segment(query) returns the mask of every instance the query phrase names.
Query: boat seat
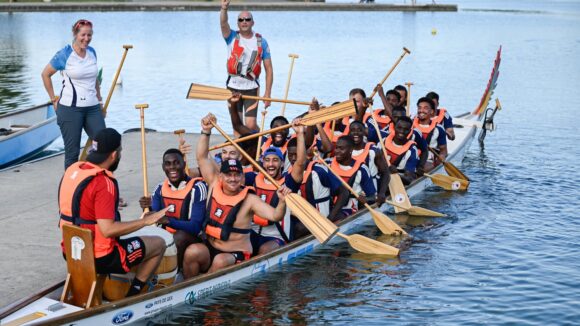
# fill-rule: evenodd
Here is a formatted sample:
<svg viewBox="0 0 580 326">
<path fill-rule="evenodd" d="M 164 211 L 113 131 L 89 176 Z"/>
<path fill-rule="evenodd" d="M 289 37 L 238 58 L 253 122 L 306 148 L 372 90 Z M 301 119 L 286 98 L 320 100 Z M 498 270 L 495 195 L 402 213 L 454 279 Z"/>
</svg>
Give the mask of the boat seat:
<svg viewBox="0 0 580 326">
<path fill-rule="evenodd" d="M 61 298 L 61 302 L 68 303 L 85 309 L 102 304 L 102 288 L 106 275 L 97 275 L 96 271 L 93 244 L 92 234 L 90 230 L 78 227 L 73 225 L 65 224 L 63 227 L 63 235 L 65 251 L 67 259 L 67 275 Z"/>
</svg>

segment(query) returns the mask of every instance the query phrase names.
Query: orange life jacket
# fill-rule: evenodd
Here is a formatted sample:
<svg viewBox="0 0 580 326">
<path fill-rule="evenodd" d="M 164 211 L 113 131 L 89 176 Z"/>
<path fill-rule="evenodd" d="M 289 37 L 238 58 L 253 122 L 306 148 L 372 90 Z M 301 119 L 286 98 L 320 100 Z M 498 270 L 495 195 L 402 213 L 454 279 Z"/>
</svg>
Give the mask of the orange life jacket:
<svg viewBox="0 0 580 326">
<path fill-rule="evenodd" d="M 390 124 L 392 120 L 391 119 L 388 115 L 381 115 L 381 113 L 385 110 L 383 109 L 377 109 L 373 111 L 372 116 L 379 126 L 381 130 L 385 128 Z"/>
<path fill-rule="evenodd" d="M 252 53 L 247 69 L 244 73 L 242 70 L 243 65 L 242 60 L 244 49 L 240 44 L 240 34 L 238 30 L 236 35 L 230 55 L 227 62 L 227 68 L 229 76 L 240 76 L 252 80 L 257 80 L 261 72 L 262 55 L 263 51 L 262 44 L 262 38 L 259 33 L 255 33 L 257 41 L 257 50 Z"/>
<path fill-rule="evenodd" d="M 203 228 L 205 234 L 214 238 L 226 241 L 229 239 L 231 233 L 249 234 L 252 229 L 240 229 L 234 227 L 238 212 L 245 198 L 247 197 L 248 193 L 254 193 L 253 188 L 251 187 L 244 187 L 241 192 L 234 196 L 228 196 L 223 192 L 222 183 L 217 180 L 211 191 L 207 204 L 206 217 Z"/>
<path fill-rule="evenodd" d="M 262 144 L 261 151 L 262 153 L 266 151 L 269 147 L 273 146 L 272 143 L 272 138 L 273 137 L 269 136 L 265 139 L 267 140 Z M 287 139 L 283 146 L 280 147 L 276 147 L 280 149 L 283 155 L 286 155 L 287 149 L 287 147 L 289 139 Z"/>
<path fill-rule="evenodd" d="M 354 118 L 351 116 L 347 116 L 342 119 L 342 124 L 345 126 L 350 126 L 351 121 L 351 117 L 352 118 L 354 122 Z M 364 125 L 373 114 L 368 112 L 366 112 L 363 116 L 362 122 Z M 348 132 L 344 132 L 345 134 Z"/>
<path fill-rule="evenodd" d="M 371 147 L 375 144 L 372 142 L 367 142 L 364 147 L 363 152 L 357 155 L 353 155 L 352 158 L 355 160 L 363 162 L 361 163 L 366 163 L 367 158 L 368 158 Z"/>
<path fill-rule="evenodd" d="M 252 172 L 254 171 L 254 167 L 252 165 L 248 165 L 250 166 L 247 166 L 243 168 L 243 172 L 244 174 L 247 173 Z"/>
<path fill-rule="evenodd" d="M 333 145 L 335 145 L 339 137 L 340 137 L 349 133 L 350 129 L 349 124 L 344 124 L 343 122 L 344 129 L 341 134 L 340 130 L 335 129 L 333 134 L 332 131 L 332 121 L 328 121 L 324 126 L 324 130 Z"/>
<path fill-rule="evenodd" d="M 189 213 L 191 198 L 191 192 L 196 183 L 204 179 L 201 178 L 191 178 L 183 189 L 173 190 L 170 185 L 169 180 L 165 180 L 161 188 L 161 196 L 164 207 L 173 206 L 173 209 L 168 210 L 165 215 L 168 217 L 183 220 L 189 220 Z M 176 232 L 176 230 L 172 228 L 164 226 L 166 230 L 172 233 Z"/>
<path fill-rule="evenodd" d="M 443 125 L 444 117 L 445 119 L 446 109 L 444 108 L 439 108 L 438 110 L 438 114 L 434 117 L 431 119 L 437 122 L 436 123 Z"/>
<path fill-rule="evenodd" d="M 354 164 L 350 169 L 346 170 L 342 169 L 336 159 L 337 158 L 333 158 L 330 165 L 332 170 L 336 172 L 339 176 L 351 186 L 353 185 L 355 178 L 356 173 L 359 169 L 362 163 L 365 163 L 363 162 L 358 160 L 354 160 Z"/>
<path fill-rule="evenodd" d="M 258 173 L 255 178 L 254 185 L 255 190 L 257 196 L 261 198 L 261 200 L 275 208 L 278 203 L 277 189 L 274 184 L 268 183 L 265 182 L 265 178 L 262 173 Z M 253 218 L 254 223 L 258 225 L 263 226 L 273 225 L 275 222 L 270 221 L 255 214 Z M 284 184 L 284 178 L 276 180 L 278 184 Z"/>
<path fill-rule="evenodd" d="M 95 258 L 100 258 L 110 253 L 113 249 L 117 242 L 117 238 L 106 238 L 97 226 L 96 220 L 83 219 L 80 215 L 80 205 L 82 196 L 84 191 L 88 185 L 97 175 L 102 174 L 106 175 L 114 184 L 116 196 L 115 201 L 115 221 L 120 221 L 120 217 L 118 212 L 119 196 L 119 191 L 117 182 L 112 173 L 107 170 L 88 162 L 83 162 L 79 161 L 70 166 L 65 172 L 59 187 L 59 204 L 60 216 L 59 227 L 62 229 L 63 224 L 73 224 L 88 229 L 93 233 L 94 249 Z M 90 169 L 84 169 L 81 166 L 85 167 L 89 165 Z"/>
<path fill-rule="evenodd" d="M 394 143 L 395 132 L 389 134 L 389 135 L 384 141 L 384 145 L 389 157 L 389 161 L 391 165 L 398 165 L 399 161 L 400 161 L 399 157 L 400 157 L 409 150 L 411 146 L 415 144 L 415 142 L 408 139 L 404 145 L 400 146 Z"/>
<path fill-rule="evenodd" d="M 431 120 L 429 126 L 425 127 L 419 123 L 419 121 L 418 117 L 415 117 L 412 128 L 416 128 L 422 133 L 422 137 L 426 140 L 429 141 L 430 136 L 438 124 L 436 120 Z"/>
</svg>

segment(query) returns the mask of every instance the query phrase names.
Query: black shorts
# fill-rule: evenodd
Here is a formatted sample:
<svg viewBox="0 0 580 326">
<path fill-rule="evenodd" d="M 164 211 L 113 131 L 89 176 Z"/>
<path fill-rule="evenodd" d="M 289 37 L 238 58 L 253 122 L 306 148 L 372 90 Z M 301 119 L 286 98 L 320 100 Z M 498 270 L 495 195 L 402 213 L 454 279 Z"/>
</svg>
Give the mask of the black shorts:
<svg viewBox="0 0 580 326">
<path fill-rule="evenodd" d="M 215 248 L 211 244 L 207 239 L 204 243 L 207 247 L 209 251 L 210 255 L 210 264 L 213 263 L 214 257 L 221 253 L 225 253 L 230 254 L 235 258 L 235 263 L 237 264 L 251 258 L 251 253 L 242 251 L 229 252 L 225 252 Z"/>
<path fill-rule="evenodd" d="M 252 99 L 243 99 L 237 103 L 237 110 L 239 113 L 243 113 L 245 108 L 244 117 L 257 117 L 258 105 L 259 101 Z M 258 96 L 259 92 L 259 87 L 254 89 L 246 90 L 239 90 L 232 88 L 228 87 L 228 89 L 234 92 L 238 92 L 243 95 Z"/>
<path fill-rule="evenodd" d="M 141 238 L 137 237 L 133 237 L 125 239 L 118 239 L 118 246 L 115 246 L 112 252 L 105 256 L 95 259 L 96 270 L 98 274 L 108 274 L 112 273 L 117 274 L 124 274 L 129 272 L 131 268 L 140 264 L 144 259 L 146 252 L 145 244 Z"/>
</svg>

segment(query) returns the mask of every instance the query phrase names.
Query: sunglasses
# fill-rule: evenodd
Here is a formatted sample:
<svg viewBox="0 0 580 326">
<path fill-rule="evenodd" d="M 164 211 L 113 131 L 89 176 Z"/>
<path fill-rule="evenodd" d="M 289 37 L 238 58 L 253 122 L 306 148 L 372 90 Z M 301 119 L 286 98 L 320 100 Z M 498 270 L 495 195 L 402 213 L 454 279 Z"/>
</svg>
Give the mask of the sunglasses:
<svg viewBox="0 0 580 326">
<path fill-rule="evenodd" d="M 92 27 L 92 23 L 91 22 L 87 20 L 82 19 L 78 21 L 77 22 L 74 26 L 73 30 L 75 30 L 75 31 L 81 26 L 88 26 Z"/>
<path fill-rule="evenodd" d="M 248 22 L 252 21 L 252 18 L 250 17 L 246 17 L 248 18 L 238 18 L 238 22 Z"/>
</svg>

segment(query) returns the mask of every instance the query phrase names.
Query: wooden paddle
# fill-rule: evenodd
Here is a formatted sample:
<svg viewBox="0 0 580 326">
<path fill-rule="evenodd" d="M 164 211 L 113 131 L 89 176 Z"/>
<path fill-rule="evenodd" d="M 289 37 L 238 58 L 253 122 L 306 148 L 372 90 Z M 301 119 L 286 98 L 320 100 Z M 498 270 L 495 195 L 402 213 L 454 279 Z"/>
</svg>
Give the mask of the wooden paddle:
<svg viewBox="0 0 580 326">
<path fill-rule="evenodd" d="M 410 116 L 411 96 L 411 86 L 414 85 L 412 82 L 406 82 L 405 84 L 407 87 L 407 98 L 406 115 L 409 116 Z"/>
<path fill-rule="evenodd" d="M 394 202 L 384 201 L 394 206 L 395 212 L 398 213 L 406 211 L 410 215 L 442 217 L 446 215 L 433 211 L 412 205 L 402 181 L 398 173 L 390 174 L 389 189 L 392 198 Z M 381 134 L 380 129 L 374 119 L 370 119 L 379 137 L 380 145 L 388 167 L 390 167 L 389 157 Z"/>
<path fill-rule="evenodd" d="M 291 59 L 291 65 L 290 65 L 288 77 L 286 85 L 284 100 L 287 100 L 288 96 L 290 83 L 293 69 L 294 64 L 294 60 L 300 57 L 296 54 L 290 54 L 288 55 Z M 283 117 L 285 113 L 286 103 L 283 103 L 281 113 L 281 114 Z"/>
<path fill-rule="evenodd" d="M 437 156 L 439 160 L 443 163 L 445 169 L 449 176 L 468 181 L 469 182 L 470 180 L 465 174 L 458 169 L 455 165 L 450 162 L 447 161 L 436 151 L 433 148 L 429 147 L 429 149 L 433 154 Z"/>
<path fill-rule="evenodd" d="M 461 179 L 446 175 L 438 174 L 433 175 L 424 173 L 424 175 L 430 178 L 434 184 L 443 188 L 446 190 L 456 191 L 459 190 L 463 191 L 467 190 L 469 185 L 469 181 Z"/>
<path fill-rule="evenodd" d="M 141 132 L 142 159 L 143 183 L 143 194 L 145 197 L 149 197 L 148 190 L 148 176 L 147 169 L 146 146 L 145 137 L 144 114 L 144 110 L 150 106 L 147 104 L 138 104 L 134 107 L 139 110 L 140 110 Z M 149 212 L 149 208 L 147 207 L 142 210 L 145 212 Z"/>
<path fill-rule="evenodd" d="M 403 52 L 399 58 L 384 77 L 379 84 L 382 85 L 383 85 L 390 75 L 398 65 L 404 57 L 406 55 L 412 53 L 405 47 L 403 47 Z M 377 91 L 376 88 L 375 88 L 370 96 L 370 98 L 373 98 L 376 94 Z"/>
<path fill-rule="evenodd" d="M 134 47 L 131 45 L 123 45 L 124 51 L 121 61 L 118 68 L 116 72 L 110 89 L 106 100 L 102 110 L 104 115 L 106 114 L 109 104 L 119 76 L 125 60 L 127 53 L 129 49 Z M 86 159 L 88 149 L 92 146 L 92 139 L 88 138 L 86 142 L 80 157 L 79 161 L 85 161 Z"/>
<path fill-rule="evenodd" d="M 394 222 L 386 215 L 373 209 L 369 204 L 365 202 L 364 205 L 369 211 L 374 221 L 377 226 L 384 234 L 397 235 L 401 234 L 404 235 L 408 235 L 401 227 Z M 334 176 L 340 180 L 344 187 L 350 191 L 355 197 L 358 201 L 360 196 L 354 190 L 350 185 L 339 176 L 337 172 L 332 169 L 316 152 L 315 156 L 320 163 L 327 167 L 327 168 Z"/>
<path fill-rule="evenodd" d="M 216 100 L 227 100 L 232 97 L 232 91 L 227 89 L 210 86 L 203 85 L 192 83 L 188 92 L 187 99 L 193 99 Z M 241 99 L 251 99 L 274 102 L 294 104 L 310 106 L 310 102 L 287 100 L 270 98 L 260 97 L 258 96 L 242 95 Z"/>
<path fill-rule="evenodd" d="M 180 146 L 183 139 L 183 134 L 185 133 L 185 129 L 177 129 L 179 130 L 174 130 L 174 132 L 173 133 L 177 135 L 179 144 Z M 187 156 L 184 152 L 183 154 L 183 157 L 185 165 L 185 171 L 188 176 L 189 176 L 189 170 L 187 162 Z"/>
<path fill-rule="evenodd" d="M 292 193 L 286 196 L 286 204 L 290 210 L 318 240 L 319 242 L 324 243 L 331 239 L 335 233 L 348 241 L 354 249 L 370 254 L 376 254 L 392 256 L 398 256 L 399 250 L 396 248 L 368 238 L 358 235 L 354 235 L 350 236 L 340 233 L 338 227 L 326 218 L 307 201 L 301 196 L 295 193 Z M 211 121 L 211 123 L 239 152 L 277 188 L 281 187 L 260 165 L 225 133 L 215 122 Z"/>
<path fill-rule="evenodd" d="M 348 100 L 338 104 L 313 112 L 307 114 L 300 118 L 301 124 L 305 126 L 314 126 L 317 124 L 333 119 L 337 119 L 356 114 L 357 110 L 356 105 L 354 100 Z M 257 133 L 248 135 L 234 140 L 237 143 L 252 139 L 268 134 L 276 132 L 290 128 L 293 124 L 289 123 L 289 124 L 284 125 L 267 130 Z M 212 147 L 209 150 L 211 151 L 230 145 L 229 141 Z"/>
<path fill-rule="evenodd" d="M 259 137 L 256 151 L 256 155 L 255 160 L 258 161 L 261 154 L 261 149 L 262 145 L 263 137 Z M 262 116 L 262 120 L 261 123 L 260 132 L 262 132 L 264 130 L 265 118 L 267 114 L 267 110 L 266 108 L 261 112 Z"/>
</svg>

